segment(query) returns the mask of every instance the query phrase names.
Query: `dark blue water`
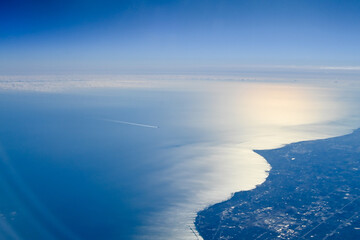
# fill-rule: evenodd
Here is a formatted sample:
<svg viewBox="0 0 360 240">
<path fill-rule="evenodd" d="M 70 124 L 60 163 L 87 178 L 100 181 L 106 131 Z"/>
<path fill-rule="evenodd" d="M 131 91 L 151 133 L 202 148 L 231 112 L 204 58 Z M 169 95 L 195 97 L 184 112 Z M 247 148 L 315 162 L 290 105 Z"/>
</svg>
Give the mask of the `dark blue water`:
<svg viewBox="0 0 360 240">
<path fill-rule="evenodd" d="M 188 113 L 192 109 L 193 95 L 175 92 L 106 90 L 102 91 L 54 94 L 44 93 L 3 92 L 0 96 L 0 142 L 2 150 L 2 184 L 7 185 L 11 195 L 3 187 L 1 195 L 9 197 L 1 201 L 3 212 L 9 229 L 13 230 L 20 239 L 65 239 L 69 238 L 92 239 L 130 239 L 135 235 L 139 235 L 139 228 L 146 216 L 183 197 L 181 192 L 171 186 L 171 182 L 157 177 L 157 173 L 173 164 L 173 160 L 160 153 L 164 150 L 185 144 L 197 135 L 196 131 L 184 127 Z M 105 121 L 102 119 L 111 119 L 159 126 L 158 129 L 134 126 Z M 3 236 L 12 234 L 8 232 Z"/>
<path fill-rule="evenodd" d="M 254 153 L 251 149 L 273 148 L 289 142 L 341 135 L 359 126 L 359 89 L 349 88 L 312 87 L 308 85 L 229 83 L 213 83 L 212 88 L 206 89 L 211 84 L 207 82 L 197 88 L 179 91 L 174 88 L 163 90 L 154 88 L 146 90 L 134 89 L 98 89 L 48 93 L 5 91 L 0 92 L 0 239 L 85 239 L 89 240 L 136 239 L 196 239 L 190 228 L 196 213 L 207 205 L 224 200 L 233 192 L 252 188 L 264 181 L 269 166 L 264 159 Z M 113 122 L 122 121 L 155 126 L 160 128 L 150 128 Z"/>
</svg>

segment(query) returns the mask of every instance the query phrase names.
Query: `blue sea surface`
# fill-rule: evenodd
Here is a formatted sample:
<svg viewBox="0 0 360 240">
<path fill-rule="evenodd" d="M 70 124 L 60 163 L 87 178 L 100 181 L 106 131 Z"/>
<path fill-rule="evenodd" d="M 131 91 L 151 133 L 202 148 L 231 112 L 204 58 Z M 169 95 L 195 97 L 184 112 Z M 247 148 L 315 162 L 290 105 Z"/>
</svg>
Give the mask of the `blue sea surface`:
<svg viewBox="0 0 360 240">
<path fill-rule="evenodd" d="M 189 136 L 197 134 L 177 126 L 188 113 L 181 111 L 186 102 L 191 101 L 191 96 L 178 98 L 177 93 L 119 90 L 106 90 L 102 91 L 60 94 L 42 93 L 26 93 L 18 92 L 2 93 L 0 97 L 0 138 L 2 154 L 7 156 L 9 163 L 17 174 L 9 176 L 9 166 L 1 169 L 3 181 L 15 186 L 14 198 L 21 202 L 17 205 L 2 200 L 2 209 L 6 208 L 15 215 L 11 224 L 14 229 L 28 239 L 47 239 L 50 235 L 56 238 L 63 239 L 61 226 L 67 228 L 74 235 L 84 239 L 131 239 L 146 215 L 170 203 L 174 198 L 181 199 L 181 193 L 172 188 L 168 181 L 157 178 L 157 172 L 173 164 L 172 159 L 166 159 L 159 153 L 161 149 L 171 148 L 174 143 L 186 143 Z M 106 121 L 102 119 L 110 119 L 156 125 L 157 129 L 135 126 Z M 51 233 L 44 233 L 28 228 L 28 221 L 38 221 L 40 226 Z M 26 208 L 30 213 L 25 220 L 19 207 Z M 58 221 L 51 221 L 50 215 L 55 216 Z M 29 196 L 28 191 L 36 197 L 36 201 Z"/>
<path fill-rule="evenodd" d="M 253 153 L 251 149 L 268 148 L 294 141 L 339 135 L 356 127 L 359 122 L 359 114 L 353 110 L 358 108 L 358 95 L 356 91 L 335 94 L 335 90 L 324 89 L 309 91 L 309 87 L 262 85 L 258 86 L 230 83 L 229 87 L 206 90 L 189 91 L 150 89 L 94 89 L 48 93 L 44 92 L 4 91 L 0 92 L 0 189 L 1 239 L 171 239 L 196 239 L 190 228 L 197 211 L 209 204 L 225 199 L 233 192 L 252 188 L 266 179 L 269 167 L 265 160 Z M 115 122 L 120 121 L 155 126 L 159 128 L 152 128 Z"/>
</svg>

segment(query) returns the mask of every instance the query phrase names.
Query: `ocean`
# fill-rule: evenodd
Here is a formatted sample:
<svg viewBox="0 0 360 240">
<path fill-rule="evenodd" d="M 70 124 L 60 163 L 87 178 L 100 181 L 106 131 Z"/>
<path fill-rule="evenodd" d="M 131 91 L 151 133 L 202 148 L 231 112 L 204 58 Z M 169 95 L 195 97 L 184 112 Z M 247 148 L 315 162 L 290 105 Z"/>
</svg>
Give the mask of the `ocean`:
<svg viewBox="0 0 360 240">
<path fill-rule="evenodd" d="M 343 81 L 304 81 L 233 81 L 219 77 L 215 80 L 185 81 L 177 79 L 175 83 L 142 87 L 100 85 L 62 89 L 38 88 L 18 89 L 20 88 L 0 89 L 0 189 L 1 239 L 105 239 L 200 239 L 195 230 L 193 224 L 196 212 L 211 204 L 227 199 L 236 191 L 249 190 L 264 182 L 272 166 L 251 150 L 276 148 L 291 142 L 323 138 L 345 134 L 360 126 L 360 83 Z"/>
</svg>

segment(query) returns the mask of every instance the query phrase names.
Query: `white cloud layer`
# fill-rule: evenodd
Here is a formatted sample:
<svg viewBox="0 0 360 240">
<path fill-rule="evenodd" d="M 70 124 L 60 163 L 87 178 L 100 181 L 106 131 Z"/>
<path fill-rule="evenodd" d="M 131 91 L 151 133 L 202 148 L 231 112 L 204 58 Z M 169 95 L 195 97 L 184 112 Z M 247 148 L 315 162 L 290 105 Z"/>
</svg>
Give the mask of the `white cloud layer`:
<svg viewBox="0 0 360 240">
<path fill-rule="evenodd" d="M 308 83 L 313 85 L 334 84 L 359 85 L 360 81 L 360 66 L 349 66 L 345 67 L 329 66 L 255 66 L 249 67 L 234 68 L 235 70 L 224 70 L 215 72 L 211 72 L 186 74 L 138 74 L 116 75 L 6 75 L 0 75 L 0 90 L 30 91 L 45 92 L 59 92 L 83 89 L 104 88 L 138 88 L 171 89 L 182 90 L 201 89 L 205 86 L 211 87 L 213 82 L 267 82 Z"/>
</svg>

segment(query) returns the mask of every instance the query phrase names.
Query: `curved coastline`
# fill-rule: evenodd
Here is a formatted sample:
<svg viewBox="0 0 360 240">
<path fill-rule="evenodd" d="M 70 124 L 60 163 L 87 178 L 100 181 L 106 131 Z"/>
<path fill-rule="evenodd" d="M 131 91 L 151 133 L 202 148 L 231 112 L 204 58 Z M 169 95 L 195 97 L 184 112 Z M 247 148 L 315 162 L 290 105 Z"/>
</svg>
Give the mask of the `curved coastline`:
<svg viewBox="0 0 360 240">
<path fill-rule="evenodd" d="M 198 213 L 194 223 L 198 232 L 204 240 L 213 239 L 308 239 L 331 239 L 335 238 L 354 239 L 360 239 L 360 128 L 349 134 L 338 137 L 292 143 L 279 148 L 268 150 L 253 150 L 258 154 L 266 159 L 271 166 L 269 174 L 265 181 L 252 190 L 236 192 L 230 199 L 208 207 Z"/>
</svg>

